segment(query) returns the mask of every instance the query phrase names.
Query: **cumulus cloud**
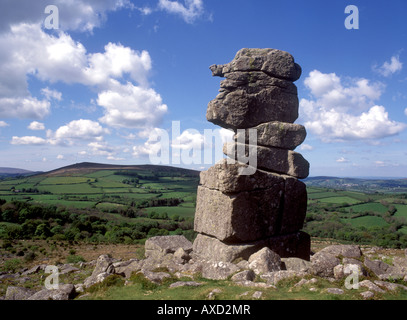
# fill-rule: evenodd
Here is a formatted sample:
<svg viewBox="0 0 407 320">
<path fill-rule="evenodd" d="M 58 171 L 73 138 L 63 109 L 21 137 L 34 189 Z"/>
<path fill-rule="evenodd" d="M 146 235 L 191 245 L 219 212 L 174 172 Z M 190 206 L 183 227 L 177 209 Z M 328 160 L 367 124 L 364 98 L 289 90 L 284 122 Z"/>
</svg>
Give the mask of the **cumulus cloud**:
<svg viewBox="0 0 407 320">
<path fill-rule="evenodd" d="M 189 23 L 193 23 L 196 19 L 202 15 L 203 11 L 203 0 L 185 0 L 185 4 L 183 4 L 179 1 L 160 0 L 158 5 L 159 9 L 163 10 L 169 13 L 179 15 L 183 18 L 185 22 Z"/>
<path fill-rule="evenodd" d="M 72 121 L 66 125 L 62 126 L 56 130 L 54 134 L 47 134 L 51 136 L 54 142 L 58 142 L 67 141 L 71 142 L 73 140 L 102 140 L 104 134 L 108 134 L 109 130 L 104 128 L 97 122 L 90 120 L 81 119 Z"/>
<path fill-rule="evenodd" d="M 336 162 L 341 163 L 345 163 L 349 162 L 349 160 L 343 157 L 340 157 L 340 158 L 336 160 Z"/>
<path fill-rule="evenodd" d="M 48 100 L 54 99 L 60 101 L 62 100 L 62 93 L 56 90 L 53 90 L 47 87 L 42 89 L 41 88 L 41 92 L 46 98 Z"/>
<path fill-rule="evenodd" d="M 0 121 L 0 128 L 9 126 L 9 124 L 4 121 Z"/>
<path fill-rule="evenodd" d="M 32 74 L 43 81 L 71 83 L 77 83 L 89 86 L 96 86 L 99 92 L 98 97 L 98 104 L 105 109 L 105 115 L 99 120 L 109 126 L 133 128 L 149 128 L 158 125 L 167 111 L 167 106 L 163 103 L 160 95 L 153 89 L 149 87 L 148 77 L 152 67 L 152 62 L 148 51 L 139 52 L 120 44 L 108 43 L 105 47 L 104 52 L 88 54 L 85 47 L 80 43 L 75 41 L 67 34 L 61 32 L 56 36 L 47 34 L 37 25 L 20 24 L 12 27 L 11 32 L 6 35 L 0 36 L 0 46 L 5 49 L 0 54 L 5 59 L 0 59 L 0 70 L 5 71 L 0 74 L 0 117 L 11 118 L 25 118 L 42 119 L 50 114 L 50 99 L 62 100 L 62 93 L 47 87 L 41 90 L 46 99 L 40 100 L 29 95 L 27 80 L 27 74 Z M 119 82 L 127 73 L 134 83 L 123 84 Z"/>
<path fill-rule="evenodd" d="M 307 129 L 320 136 L 323 141 L 368 140 L 379 139 L 397 134 L 407 128 L 406 124 L 391 120 L 384 106 L 377 105 L 376 103 L 383 91 L 384 85 L 380 83 L 371 83 L 366 79 L 349 79 L 345 81 L 334 73 L 326 74 L 314 69 L 304 81 L 306 86 L 311 92 L 312 99 L 302 99 L 300 102 L 301 113 Z"/>
<path fill-rule="evenodd" d="M 401 62 L 400 61 L 399 55 L 396 55 L 391 57 L 390 62 L 384 62 L 383 66 L 378 67 L 377 65 L 372 67 L 374 68 L 372 69 L 379 73 L 384 77 L 388 77 L 397 72 L 401 71 L 403 67 L 403 63 Z"/>
<path fill-rule="evenodd" d="M 9 118 L 32 119 L 42 119 L 47 116 L 50 112 L 50 102 L 46 100 L 39 100 L 34 97 L 0 97 L 0 118 Z"/>
<path fill-rule="evenodd" d="M 99 119 L 101 122 L 114 127 L 137 128 L 141 129 L 154 127 L 159 124 L 166 113 L 168 109 L 167 105 L 163 104 L 161 96 L 151 88 L 145 88 L 134 86 L 131 82 L 124 85 L 117 83 L 110 89 L 102 92 L 98 95 L 97 104 L 105 109 L 105 115 Z"/>
<path fill-rule="evenodd" d="M 407 108 L 404 110 L 404 113 L 407 117 Z"/>
<path fill-rule="evenodd" d="M 33 130 L 45 130 L 45 125 L 42 123 L 35 121 L 34 121 L 29 124 L 28 129 Z"/>
<path fill-rule="evenodd" d="M 54 132 L 51 130 L 47 130 L 46 134 L 46 138 L 43 138 L 35 136 L 26 136 L 22 137 L 14 136 L 11 141 L 11 144 L 18 145 L 42 145 L 46 144 L 53 145 L 71 146 L 75 144 L 79 144 L 84 141 L 103 141 L 104 135 L 110 133 L 109 129 L 104 128 L 97 122 L 90 120 L 81 119 L 72 121 L 65 125 L 60 127 Z M 32 122 L 28 128 L 32 130 L 44 130 L 45 128 L 43 124 L 38 122 Z"/>
<path fill-rule="evenodd" d="M 33 136 L 25 136 L 21 137 L 13 136 L 11 142 L 11 144 L 16 145 L 45 145 L 47 142 L 47 140 L 39 137 Z"/>
<path fill-rule="evenodd" d="M 314 150 L 314 147 L 308 144 L 303 144 L 300 146 L 300 150 L 305 151 L 310 151 Z"/>
<path fill-rule="evenodd" d="M 64 30 L 70 30 L 91 32 L 94 28 L 99 27 L 106 21 L 107 13 L 125 8 L 133 8 L 131 1 L 127 0 L 72 0 L 68 1 L 64 0 L 53 0 L 52 4 L 57 6 L 59 13 L 59 27 Z M 14 1 L 6 0 L 0 2 L 0 32 L 8 29 L 9 26 L 24 22 L 41 24 L 48 15 L 44 12 L 46 7 L 51 3 L 48 0 L 24 0 Z"/>
</svg>

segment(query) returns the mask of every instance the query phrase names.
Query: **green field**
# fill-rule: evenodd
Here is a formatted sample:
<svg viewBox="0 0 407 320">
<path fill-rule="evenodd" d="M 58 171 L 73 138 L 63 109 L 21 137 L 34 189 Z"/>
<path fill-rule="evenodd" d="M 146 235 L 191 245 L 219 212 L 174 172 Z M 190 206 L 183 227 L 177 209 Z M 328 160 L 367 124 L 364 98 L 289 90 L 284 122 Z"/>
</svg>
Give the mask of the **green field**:
<svg viewBox="0 0 407 320">
<path fill-rule="evenodd" d="M 365 226 L 372 227 L 378 227 L 387 226 L 388 224 L 383 218 L 375 216 L 362 216 L 364 217 L 360 217 L 352 219 L 343 219 L 342 221 L 350 224 L 354 227 L 358 228 L 359 227 L 367 227 Z"/>
<path fill-rule="evenodd" d="M 92 172 L 87 171 L 83 174 L 77 173 L 73 175 L 55 176 L 36 176 L 0 181 L 0 198 L 10 201 L 14 199 L 37 203 L 60 206 L 68 208 L 83 209 L 96 208 L 103 212 L 116 211 L 120 209 L 135 208 L 141 205 L 143 211 L 147 213 L 154 211 L 159 213 L 167 212 L 169 216 L 178 215 L 182 217 L 193 217 L 195 212 L 196 191 L 199 179 L 198 174 L 185 176 L 176 169 L 163 169 L 160 173 L 160 166 L 150 170 L 96 170 Z M 165 206 L 155 206 L 149 207 L 149 201 L 179 198 L 180 202 L 179 207 Z"/>
</svg>

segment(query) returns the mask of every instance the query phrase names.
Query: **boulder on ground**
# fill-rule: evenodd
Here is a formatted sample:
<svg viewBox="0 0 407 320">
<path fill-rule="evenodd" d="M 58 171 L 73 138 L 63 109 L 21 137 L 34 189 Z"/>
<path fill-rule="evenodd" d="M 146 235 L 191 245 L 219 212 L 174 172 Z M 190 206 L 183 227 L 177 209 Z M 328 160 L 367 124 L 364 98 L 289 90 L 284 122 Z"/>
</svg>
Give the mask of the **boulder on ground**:
<svg viewBox="0 0 407 320">
<path fill-rule="evenodd" d="M 72 299 L 75 294 L 75 289 L 74 285 L 70 284 L 62 284 L 64 285 L 59 285 L 59 289 L 44 289 L 36 293 L 28 298 L 27 300 L 67 300 Z"/>
<path fill-rule="evenodd" d="M 190 253 L 192 250 L 192 243 L 182 235 L 175 235 L 173 236 L 158 236 L 147 239 L 145 243 L 145 253 L 146 257 L 153 257 L 157 256 L 158 257 L 163 256 L 169 253 L 174 253 L 178 248 L 182 248 L 186 253 Z"/>
<path fill-rule="evenodd" d="M 249 268 L 254 271 L 257 275 L 262 274 L 274 271 L 278 271 L 281 270 L 281 260 L 280 256 L 268 248 L 266 247 L 251 255 L 248 260 L 249 264 Z"/>
<path fill-rule="evenodd" d="M 21 287 L 9 286 L 8 286 L 6 291 L 5 300 L 25 300 L 36 293 L 37 292 L 31 289 Z"/>
<path fill-rule="evenodd" d="M 311 272 L 316 275 L 319 276 L 327 278 L 334 277 L 334 268 L 342 262 L 332 254 L 328 252 L 325 252 L 321 250 L 312 256 L 311 257 L 311 264 L 312 262 Z"/>
</svg>

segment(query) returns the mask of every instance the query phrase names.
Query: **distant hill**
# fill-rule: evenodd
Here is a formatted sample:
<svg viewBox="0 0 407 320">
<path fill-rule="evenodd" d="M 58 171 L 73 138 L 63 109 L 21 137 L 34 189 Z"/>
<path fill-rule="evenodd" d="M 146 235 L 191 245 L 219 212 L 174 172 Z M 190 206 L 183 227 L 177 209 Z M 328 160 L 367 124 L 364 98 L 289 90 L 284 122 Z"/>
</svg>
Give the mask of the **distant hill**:
<svg viewBox="0 0 407 320">
<path fill-rule="evenodd" d="M 17 168 L 4 167 L 0 167 L 0 178 L 9 178 L 19 176 L 26 176 L 35 174 L 40 172 L 36 172 L 28 170 Z"/>
<path fill-rule="evenodd" d="M 32 171 L 17 168 L 1 167 L 0 168 L 0 174 L 21 174 L 32 173 Z"/>
<path fill-rule="evenodd" d="M 315 177 L 308 177 L 302 181 L 309 187 L 317 187 L 330 188 L 342 190 L 351 190 L 374 193 L 375 192 L 394 192 L 407 193 L 407 179 L 381 178 L 344 178 L 338 177 L 320 176 Z"/>
<path fill-rule="evenodd" d="M 164 173 L 176 173 L 180 175 L 199 176 L 199 171 L 188 169 L 173 167 L 169 166 L 151 165 L 120 165 L 106 164 L 86 162 L 82 162 L 64 167 L 40 174 L 47 176 L 68 176 L 85 174 L 101 170 L 147 170 L 159 172 Z"/>
</svg>

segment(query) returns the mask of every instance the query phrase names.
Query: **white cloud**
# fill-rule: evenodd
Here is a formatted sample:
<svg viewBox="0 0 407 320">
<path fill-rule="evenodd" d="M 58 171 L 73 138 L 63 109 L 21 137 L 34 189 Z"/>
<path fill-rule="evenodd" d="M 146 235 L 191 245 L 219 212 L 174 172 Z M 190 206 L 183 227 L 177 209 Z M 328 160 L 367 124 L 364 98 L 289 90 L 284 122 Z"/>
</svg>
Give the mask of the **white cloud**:
<svg viewBox="0 0 407 320">
<path fill-rule="evenodd" d="M 13 136 L 12 139 L 11 144 L 16 145 L 43 145 L 47 143 L 47 140 L 44 139 L 39 137 L 33 136 L 27 136 L 21 137 Z"/>
<path fill-rule="evenodd" d="M 66 125 L 62 126 L 56 130 L 52 137 L 54 139 L 59 142 L 69 140 L 67 141 L 76 140 L 101 140 L 104 134 L 108 134 L 110 131 L 104 128 L 97 122 L 90 120 L 81 119 L 72 121 Z"/>
<path fill-rule="evenodd" d="M 123 85 L 117 83 L 110 89 L 100 93 L 97 100 L 98 105 L 105 109 L 104 116 L 99 119 L 101 122 L 114 127 L 137 128 L 141 129 L 154 127 L 159 124 L 166 113 L 168 109 L 167 105 L 163 104 L 161 96 L 151 88 L 144 88 L 135 86 L 130 83 Z"/>
<path fill-rule="evenodd" d="M 159 9 L 166 11 L 170 13 L 179 15 L 183 18 L 185 22 L 189 23 L 193 23 L 196 19 L 202 15 L 203 11 L 203 0 L 185 0 L 185 5 L 177 1 L 164 0 L 160 0 L 158 5 Z"/>
<path fill-rule="evenodd" d="M 28 129 L 33 130 L 45 130 L 45 128 L 44 124 L 36 121 L 32 121 L 28 127 Z"/>
<path fill-rule="evenodd" d="M 306 144 L 302 144 L 300 147 L 300 150 L 305 151 L 310 151 L 314 150 L 314 147 L 310 145 Z"/>
<path fill-rule="evenodd" d="M 172 141 L 171 146 L 178 149 L 184 150 L 201 149 L 204 143 L 204 136 L 196 130 L 192 129 L 188 129 L 188 130 L 183 131 L 181 135 L 177 137 Z"/>
<path fill-rule="evenodd" d="M 397 134 L 406 129 L 407 125 L 390 119 L 388 113 L 384 107 L 376 104 L 376 101 L 380 98 L 384 86 L 379 83 L 371 83 L 366 79 L 348 79 L 346 85 L 343 80 L 334 73 L 328 74 L 324 74 L 314 69 L 309 75 L 304 82 L 307 87 L 311 90 L 312 99 L 302 99 L 300 102 L 301 113 L 307 129 L 318 135 L 324 142 L 351 140 L 370 140 L 379 139 Z"/>
<path fill-rule="evenodd" d="M 403 66 L 403 64 L 400 60 L 399 55 L 394 55 L 396 56 L 392 56 L 390 62 L 386 62 L 380 67 L 374 66 L 373 69 L 374 70 L 379 73 L 385 77 L 388 77 L 397 72 L 402 70 Z"/>
<path fill-rule="evenodd" d="M 404 110 L 404 113 L 407 117 L 407 108 Z"/>
<path fill-rule="evenodd" d="M 62 94 L 58 91 L 47 88 L 42 89 L 42 94 L 48 99 L 40 101 L 30 95 L 28 89 L 27 74 L 32 74 L 42 81 L 72 83 L 77 83 L 89 86 L 96 86 L 99 93 L 98 104 L 105 108 L 105 116 L 100 120 L 108 125 L 119 127 L 144 128 L 157 126 L 167 111 L 167 106 L 163 104 L 160 95 L 148 86 L 148 76 L 152 67 L 151 57 L 147 51 L 138 52 L 120 44 L 108 43 L 103 53 L 88 54 L 84 46 L 63 32 L 59 32 L 57 36 L 47 34 L 37 25 L 20 24 L 13 26 L 10 32 L 5 35 L 0 36 L 0 46 L 3 50 L 0 54 L 0 106 L 0 117 L 9 118 L 25 118 L 42 119 L 50 113 L 50 99 L 62 100 Z M 140 86 L 131 83 L 121 84 L 118 80 L 127 75 Z"/>
<path fill-rule="evenodd" d="M 64 158 L 64 156 L 60 154 L 57 156 L 58 161 L 59 160 L 63 160 Z"/>
<path fill-rule="evenodd" d="M 0 99 L 0 117 L 5 118 L 15 118 L 38 119 L 42 119 L 47 116 L 50 112 L 50 105 L 49 101 L 43 100 L 38 100 L 32 97 L 16 97 L 18 98 L 11 97 L 9 98 L 5 97 Z"/>
<path fill-rule="evenodd" d="M 9 124 L 4 121 L 0 121 L 0 128 L 9 126 Z"/>
<path fill-rule="evenodd" d="M 337 158 L 336 162 L 341 163 L 345 163 L 349 162 L 349 160 L 343 157 L 342 157 L 338 159 Z"/>
<path fill-rule="evenodd" d="M 41 92 L 46 98 L 48 100 L 54 99 L 60 101 L 62 100 L 62 93 L 56 90 L 49 89 L 48 87 L 41 89 Z"/>
<path fill-rule="evenodd" d="M 58 7 L 59 15 L 59 27 L 64 30 L 69 30 L 86 31 L 90 32 L 95 28 L 101 26 L 106 19 L 106 14 L 111 11 L 115 11 L 125 8 L 135 8 L 129 0 L 54 0 L 50 2 Z M 48 15 L 44 13 L 45 7 L 50 4 L 48 0 L 21 0 L 17 1 L 0 1 L 0 31 L 7 30 L 9 26 L 24 22 L 41 24 Z"/>
<path fill-rule="evenodd" d="M 155 129 L 150 129 L 147 141 L 141 145 L 133 146 L 132 151 L 132 155 L 137 158 L 142 157 L 153 155 L 157 155 L 165 151 L 169 151 L 170 143 L 168 133 L 164 129 L 158 128 L 153 128 Z"/>
<path fill-rule="evenodd" d="M 95 84 L 101 84 L 108 83 L 111 78 L 121 78 L 124 73 L 128 73 L 133 80 L 144 86 L 148 83 L 147 79 L 148 73 L 151 70 L 152 64 L 150 56 L 147 51 L 137 52 L 128 47 L 125 47 L 120 44 L 108 43 L 105 47 L 105 52 L 92 54 L 88 56 L 89 66 L 84 72 L 84 83 Z"/>
</svg>

